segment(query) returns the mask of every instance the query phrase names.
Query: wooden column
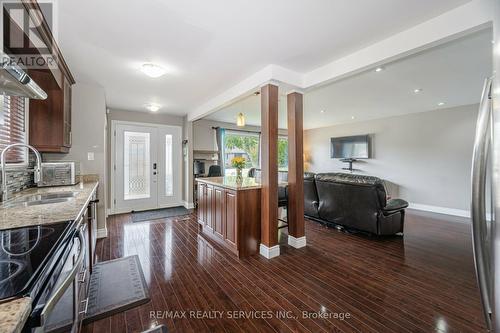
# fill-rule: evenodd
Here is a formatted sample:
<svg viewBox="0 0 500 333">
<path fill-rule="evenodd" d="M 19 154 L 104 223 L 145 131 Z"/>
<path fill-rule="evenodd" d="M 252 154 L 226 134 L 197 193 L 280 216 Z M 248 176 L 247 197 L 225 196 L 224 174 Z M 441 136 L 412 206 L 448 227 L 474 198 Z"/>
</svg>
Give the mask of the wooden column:
<svg viewBox="0 0 500 333">
<path fill-rule="evenodd" d="M 287 112 L 288 134 L 288 215 L 289 220 L 288 225 L 289 235 L 288 244 L 296 248 L 300 248 L 306 245 L 304 220 L 304 186 L 303 175 L 304 171 L 303 162 L 303 94 L 294 92 L 287 95 Z"/>
<path fill-rule="evenodd" d="M 262 185 L 261 192 L 261 237 L 260 254 L 267 258 L 271 258 L 279 255 L 278 234 L 278 153 L 277 149 L 278 145 L 278 87 L 271 84 L 267 84 L 261 88 L 261 173 L 262 177 L 261 181 Z"/>
</svg>

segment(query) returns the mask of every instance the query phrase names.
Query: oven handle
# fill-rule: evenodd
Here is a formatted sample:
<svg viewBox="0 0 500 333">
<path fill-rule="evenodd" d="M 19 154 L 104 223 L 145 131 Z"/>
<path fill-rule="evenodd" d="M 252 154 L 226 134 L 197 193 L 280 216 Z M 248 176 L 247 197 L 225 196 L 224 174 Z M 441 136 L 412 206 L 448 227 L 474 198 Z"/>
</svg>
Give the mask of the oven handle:
<svg viewBox="0 0 500 333">
<path fill-rule="evenodd" d="M 77 234 L 80 244 L 80 249 L 78 257 L 71 272 L 70 273 L 59 287 L 52 296 L 45 304 L 40 316 L 41 318 L 41 326 L 44 327 L 48 318 L 48 316 L 52 311 L 55 306 L 64 294 L 69 286 L 75 281 L 76 276 L 80 271 L 85 255 L 86 250 L 85 247 L 85 242 L 82 234 L 79 228 Z"/>
</svg>

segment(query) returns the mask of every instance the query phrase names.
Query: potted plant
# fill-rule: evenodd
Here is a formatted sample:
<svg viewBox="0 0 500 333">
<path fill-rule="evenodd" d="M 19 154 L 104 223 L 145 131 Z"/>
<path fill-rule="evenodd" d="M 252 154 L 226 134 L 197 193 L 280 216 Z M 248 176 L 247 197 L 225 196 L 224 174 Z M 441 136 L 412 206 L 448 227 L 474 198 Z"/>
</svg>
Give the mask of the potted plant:
<svg viewBox="0 0 500 333">
<path fill-rule="evenodd" d="M 242 174 L 242 170 L 246 164 L 246 162 L 245 158 L 241 157 L 234 157 L 231 161 L 231 165 L 235 168 L 236 168 L 237 175 L 236 178 L 237 182 L 242 182 L 243 178 Z"/>
</svg>

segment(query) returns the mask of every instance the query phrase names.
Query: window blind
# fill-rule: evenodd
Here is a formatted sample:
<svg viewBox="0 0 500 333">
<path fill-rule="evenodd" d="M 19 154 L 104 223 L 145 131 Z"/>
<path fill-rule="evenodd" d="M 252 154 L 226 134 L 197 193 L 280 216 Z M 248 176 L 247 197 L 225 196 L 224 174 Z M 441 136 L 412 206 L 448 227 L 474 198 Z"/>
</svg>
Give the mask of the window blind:
<svg viewBox="0 0 500 333">
<path fill-rule="evenodd" d="M 16 96 L 3 96 L 3 124 L 0 124 L 0 151 L 4 149 L 7 146 L 14 143 L 26 143 L 26 132 L 25 123 L 26 117 L 25 106 L 25 98 Z M 9 150 L 5 160 L 10 163 L 22 163 L 26 162 L 26 157 L 27 153 L 25 148 L 17 148 Z"/>
</svg>

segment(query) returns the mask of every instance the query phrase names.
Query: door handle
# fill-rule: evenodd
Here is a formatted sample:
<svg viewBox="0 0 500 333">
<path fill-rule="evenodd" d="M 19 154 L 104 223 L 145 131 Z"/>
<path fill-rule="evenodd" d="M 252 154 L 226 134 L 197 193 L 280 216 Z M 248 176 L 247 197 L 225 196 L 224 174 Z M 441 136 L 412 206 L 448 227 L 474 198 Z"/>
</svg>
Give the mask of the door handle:
<svg viewBox="0 0 500 333">
<path fill-rule="evenodd" d="M 471 185 L 472 193 L 471 208 L 472 230 L 472 238 L 475 266 L 485 320 L 488 330 L 491 330 L 491 315 L 492 313 L 490 301 L 491 286 L 490 277 L 490 263 L 487 262 L 488 255 L 484 245 L 484 234 L 486 230 L 486 207 L 485 203 L 486 189 L 486 177 L 489 145 L 491 140 L 491 131 L 490 131 L 492 111 L 491 98 L 492 77 L 485 80 L 480 104 L 477 122 L 473 153 L 473 157 L 471 175 Z"/>
</svg>

